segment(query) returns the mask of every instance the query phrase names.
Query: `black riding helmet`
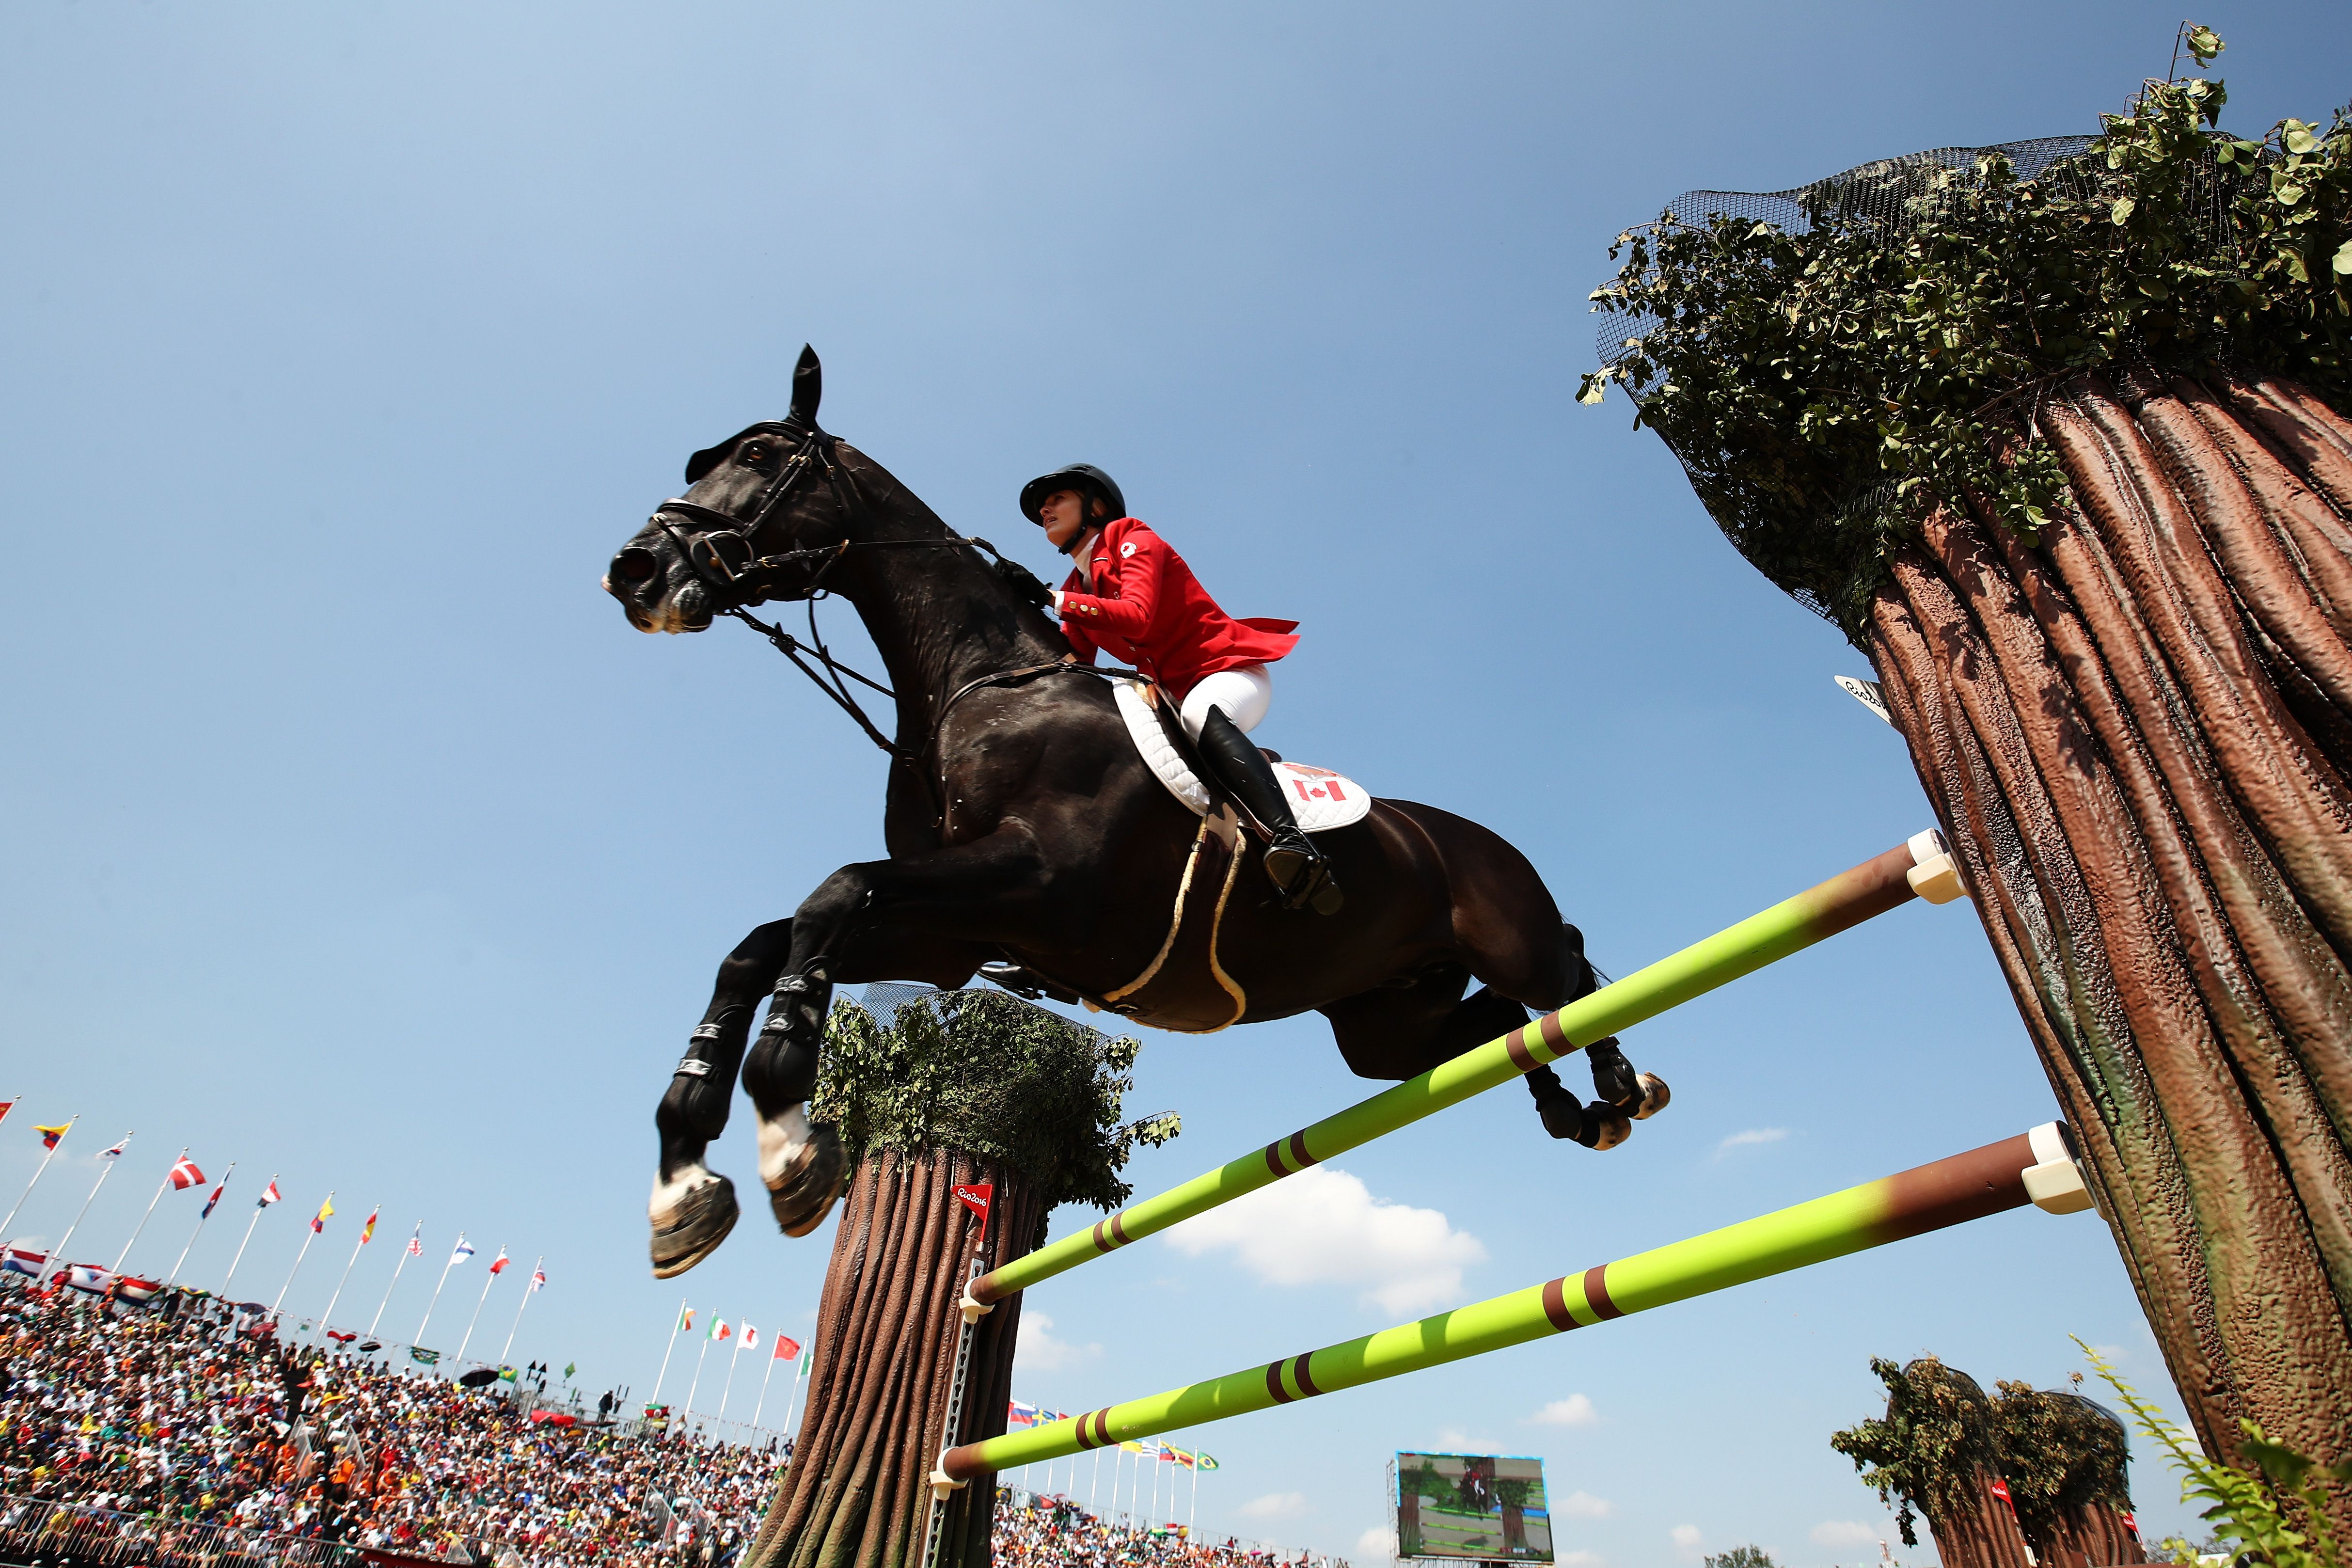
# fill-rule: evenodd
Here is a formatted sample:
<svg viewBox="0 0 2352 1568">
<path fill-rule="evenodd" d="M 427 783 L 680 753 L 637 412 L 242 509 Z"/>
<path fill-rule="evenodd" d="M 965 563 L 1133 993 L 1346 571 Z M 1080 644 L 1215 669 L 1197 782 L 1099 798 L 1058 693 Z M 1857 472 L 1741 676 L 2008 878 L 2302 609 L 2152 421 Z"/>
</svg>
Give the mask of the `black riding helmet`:
<svg viewBox="0 0 2352 1568">
<path fill-rule="evenodd" d="M 1023 487 L 1019 500 L 1020 510 L 1031 522 L 1043 526 L 1038 510 L 1048 498 L 1061 490 L 1071 489 L 1103 500 L 1112 519 L 1128 515 L 1123 495 L 1115 480 L 1100 468 L 1087 463 L 1072 463 L 1034 479 Z"/>
</svg>

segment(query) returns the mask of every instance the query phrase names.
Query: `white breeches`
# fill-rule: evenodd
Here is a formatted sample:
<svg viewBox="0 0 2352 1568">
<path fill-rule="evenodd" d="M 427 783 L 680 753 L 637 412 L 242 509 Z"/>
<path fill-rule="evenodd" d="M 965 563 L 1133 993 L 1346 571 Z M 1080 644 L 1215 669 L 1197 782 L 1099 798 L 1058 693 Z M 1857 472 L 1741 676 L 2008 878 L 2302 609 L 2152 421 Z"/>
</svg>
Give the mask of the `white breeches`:
<svg viewBox="0 0 2352 1568">
<path fill-rule="evenodd" d="M 1183 699 L 1180 711 L 1185 733 L 1197 740 L 1211 706 L 1222 707 L 1234 725 L 1245 733 L 1253 730 L 1265 719 L 1269 708 L 1272 691 L 1270 675 L 1265 663 L 1255 663 L 1206 675 Z"/>
</svg>

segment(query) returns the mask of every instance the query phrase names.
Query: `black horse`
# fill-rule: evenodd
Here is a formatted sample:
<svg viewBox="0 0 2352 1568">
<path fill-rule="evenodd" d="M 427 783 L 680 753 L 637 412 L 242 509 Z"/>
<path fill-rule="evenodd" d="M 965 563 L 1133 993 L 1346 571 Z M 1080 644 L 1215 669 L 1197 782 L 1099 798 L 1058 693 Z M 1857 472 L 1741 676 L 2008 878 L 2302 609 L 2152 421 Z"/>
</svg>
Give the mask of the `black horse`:
<svg viewBox="0 0 2352 1568">
<path fill-rule="evenodd" d="M 866 731 L 894 757 L 884 811 L 887 858 L 843 866 L 785 919 L 755 929 L 721 964 L 713 998 L 657 1110 L 661 1162 L 650 1207 L 656 1274 L 678 1274 L 716 1249 L 739 1214 L 731 1184 L 703 1164 L 708 1143 L 724 1129 L 737 1068 L 761 1117 L 761 1171 L 780 1226 L 795 1237 L 814 1229 L 842 1188 L 844 1158 L 832 1131 L 806 1118 L 833 985 L 892 978 L 959 987 L 982 972 L 1013 989 L 1103 1006 L 1145 1024 L 1196 1031 L 1320 1010 L 1351 1070 L 1369 1079 L 1403 1079 L 1589 992 L 1596 983 L 1580 940 L 1524 856 L 1486 828 L 1429 805 L 1380 799 L 1362 821 L 1318 836 L 1349 898 L 1331 918 L 1286 910 L 1263 876 L 1239 876 L 1250 826 L 1223 802 L 1205 821 L 1171 795 L 1142 761 L 1105 679 L 1075 665 L 1060 632 L 1035 608 L 1036 579 L 953 531 L 887 472 L 817 426 L 821 368 L 804 349 L 787 419 L 757 424 L 689 460 L 687 497 L 667 501 L 612 560 L 605 584 L 640 631 L 694 632 L 756 603 L 836 594 L 854 604 L 887 668 L 897 738 Z M 1633 1070 L 1612 1039 L 1589 1050 L 1599 1104 L 1584 1106 L 1547 1067 L 1528 1079 L 1550 1135 L 1607 1149 L 1667 1099 L 1663 1083 Z M 749 1029 L 762 996 L 773 998 L 747 1060 Z M 856 711 L 837 675 L 830 691 Z M 766 626 L 786 651 L 807 649 Z"/>
</svg>

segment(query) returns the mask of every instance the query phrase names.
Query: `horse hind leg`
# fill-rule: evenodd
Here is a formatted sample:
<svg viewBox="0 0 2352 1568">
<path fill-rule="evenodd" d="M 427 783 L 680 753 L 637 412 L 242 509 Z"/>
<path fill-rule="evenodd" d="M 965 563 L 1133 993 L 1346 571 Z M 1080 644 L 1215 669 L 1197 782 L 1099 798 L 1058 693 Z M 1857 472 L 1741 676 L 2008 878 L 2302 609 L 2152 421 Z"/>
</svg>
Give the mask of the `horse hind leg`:
<svg viewBox="0 0 2352 1568">
<path fill-rule="evenodd" d="M 1534 1069 L 1525 1076 L 1546 1131 L 1554 1138 L 1572 1141 L 1599 1152 L 1613 1148 L 1630 1136 L 1632 1121 L 1648 1118 L 1667 1104 L 1672 1093 L 1664 1080 L 1652 1074 L 1634 1070 L 1613 1035 L 1585 1048 L 1597 1098 L 1590 1106 L 1579 1100 L 1549 1065 Z M 1567 980 L 1566 994 L 1557 1006 L 1577 1000 L 1598 989 L 1600 978 L 1584 954 L 1582 934 L 1575 925 L 1562 922 L 1562 971 Z"/>
<path fill-rule="evenodd" d="M 708 1169 L 707 1146 L 724 1131 L 752 1016 L 790 952 L 791 921 L 762 925 L 745 938 L 722 963 L 705 1018 L 695 1028 L 656 1114 L 661 1157 L 648 1208 L 651 1260 L 656 1279 L 680 1275 L 717 1250 L 740 1216 L 731 1181 Z"/>
</svg>

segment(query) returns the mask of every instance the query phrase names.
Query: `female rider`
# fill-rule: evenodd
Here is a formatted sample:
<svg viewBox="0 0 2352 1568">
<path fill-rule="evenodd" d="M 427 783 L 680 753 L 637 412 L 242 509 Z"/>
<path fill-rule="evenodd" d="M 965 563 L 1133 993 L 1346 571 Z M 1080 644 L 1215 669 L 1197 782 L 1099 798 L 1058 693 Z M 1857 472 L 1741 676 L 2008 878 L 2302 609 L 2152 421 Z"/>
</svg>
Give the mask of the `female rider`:
<svg viewBox="0 0 2352 1568">
<path fill-rule="evenodd" d="M 1148 676 L 1178 704 L 1182 724 L 1215 776 L 1273 837 L 1263 861 L 1268 877 L 1291 909 L 1307 904 L 1327 916 L 1341 907 L 1342 897 L 1321 852 L 1299 826 L 1265 755 L 1244 738 L 1267 713 L 1272 689 L 1267 666 L 1297 646 L 1296 621 L 1229 617 L 1202 587 L 1180 555 L 1145 523 L 1127 514 L 1121 491 L 1107 473 L 1090 464 L 1070 464 L 1030 481 L 1021 491 L 1020 508 L 1073 563 L 1072 574 L 1050 597 L 1063 631 L 1080 660 L 1092 664 L 1098 647 Z"/>
</svg>

